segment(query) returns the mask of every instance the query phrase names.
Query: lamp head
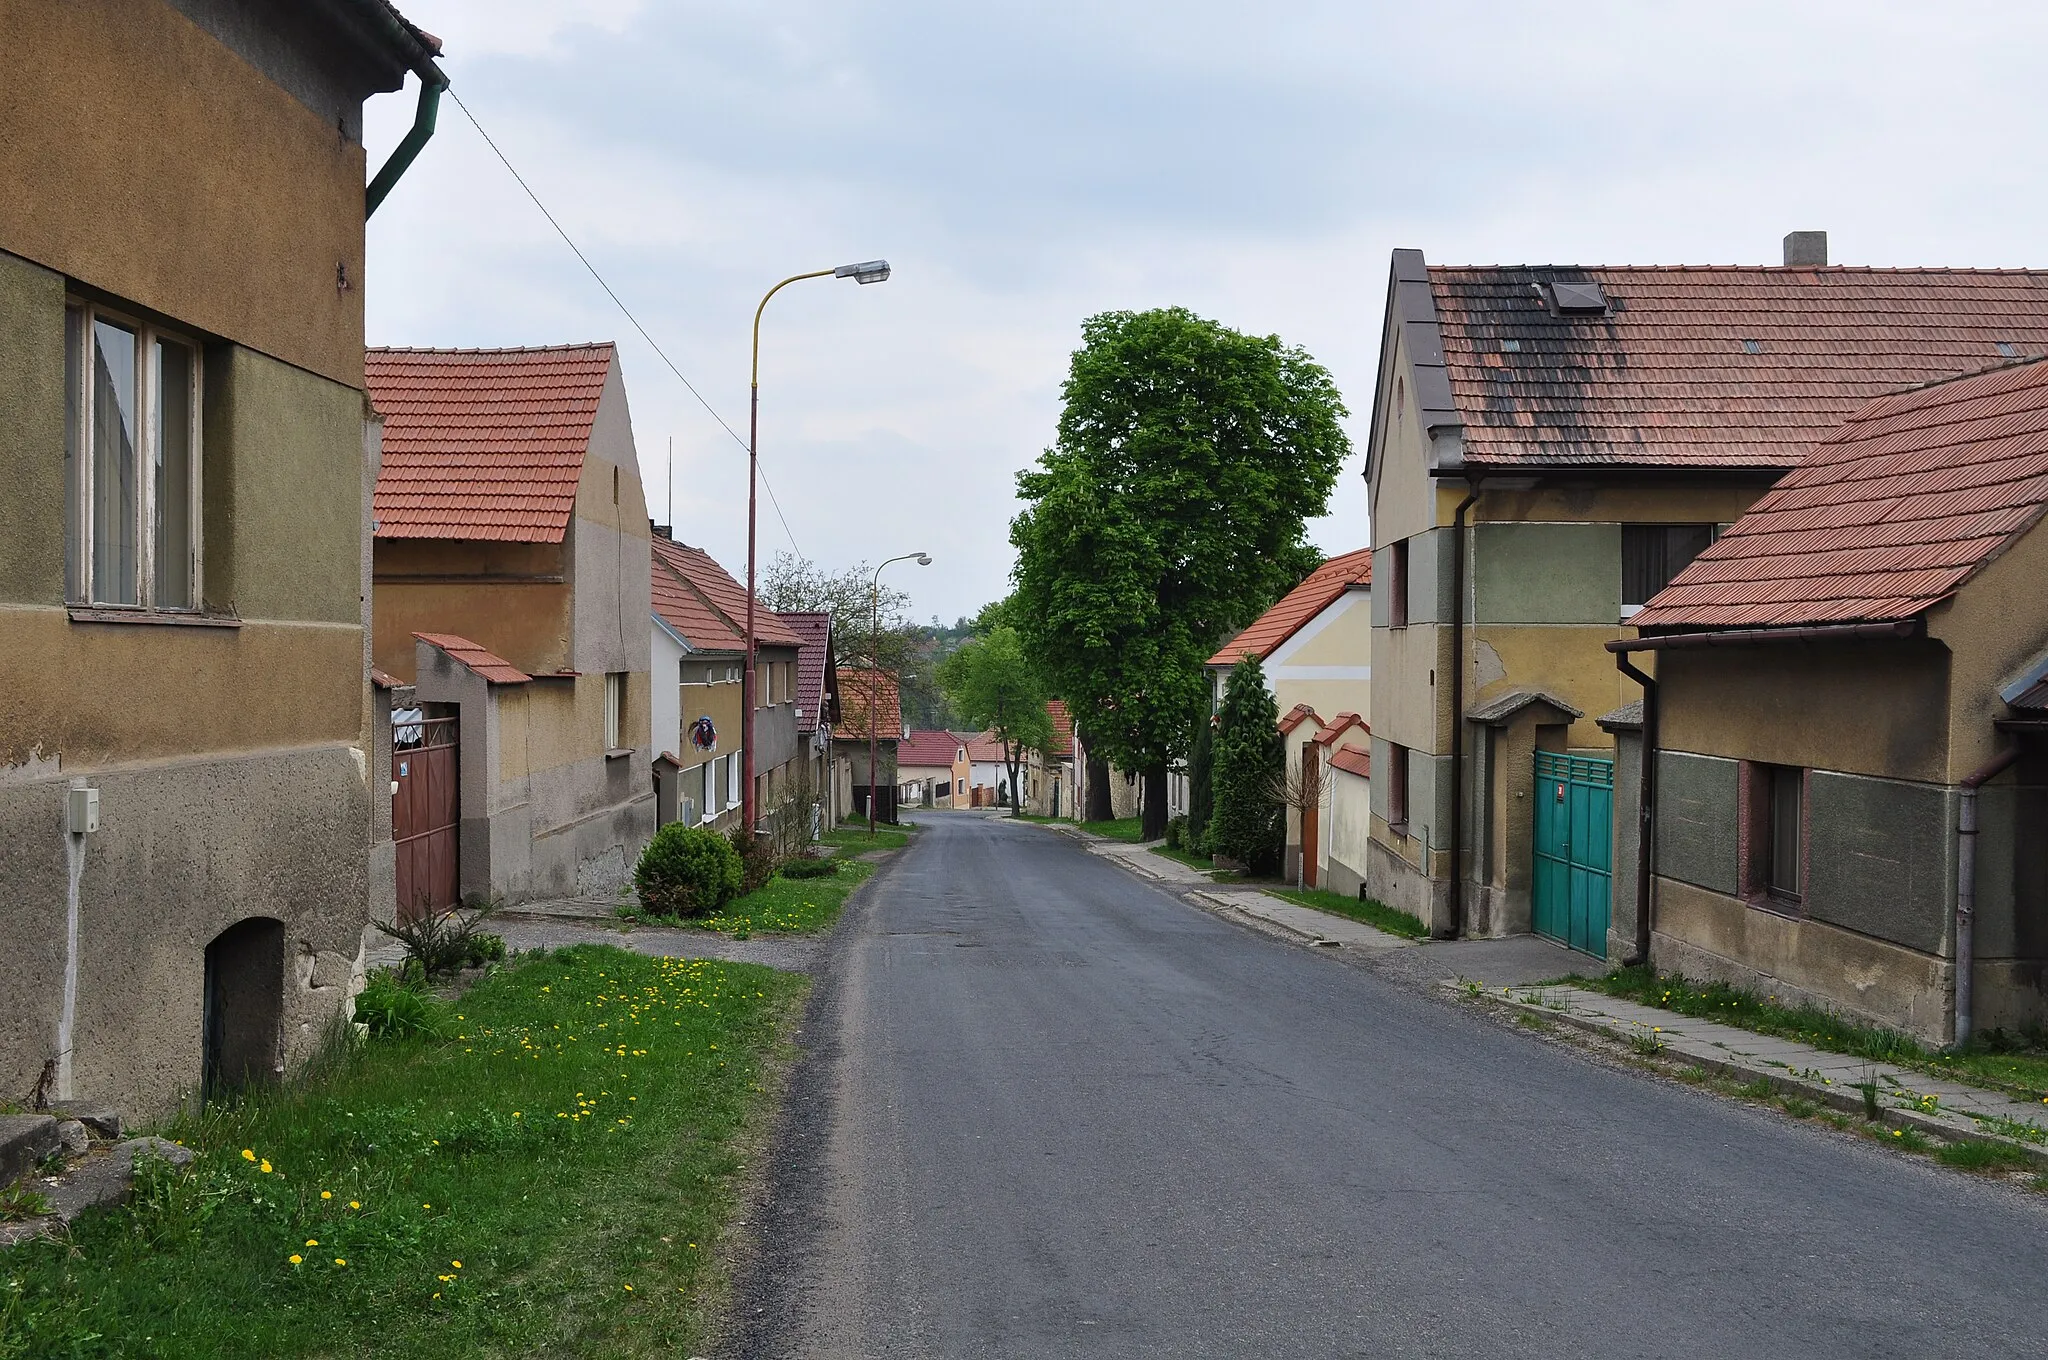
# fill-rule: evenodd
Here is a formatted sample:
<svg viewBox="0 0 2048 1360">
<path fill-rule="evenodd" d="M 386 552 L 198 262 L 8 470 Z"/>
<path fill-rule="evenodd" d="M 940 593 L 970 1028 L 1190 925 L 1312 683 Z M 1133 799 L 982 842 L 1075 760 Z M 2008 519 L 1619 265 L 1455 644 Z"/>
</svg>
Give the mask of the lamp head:
<svg viewBox="0 0 2048 1360">
<path fill-rule="evenodd" d="M 932 559 L 927 553 L 918 553 L 915 558 L 918 565 L 923 566 L 927 566 L 931 565 Z"/>
<path fill-rule="evenodd" d="M 885 281 L 890 277 L 891 269 L 887 260 L 873 260 L 864 262 L 841 265 L 835 268 L 833 272 L 835 278 L 853 278 L 860 284 L 864 285 Z"/>
</svg>

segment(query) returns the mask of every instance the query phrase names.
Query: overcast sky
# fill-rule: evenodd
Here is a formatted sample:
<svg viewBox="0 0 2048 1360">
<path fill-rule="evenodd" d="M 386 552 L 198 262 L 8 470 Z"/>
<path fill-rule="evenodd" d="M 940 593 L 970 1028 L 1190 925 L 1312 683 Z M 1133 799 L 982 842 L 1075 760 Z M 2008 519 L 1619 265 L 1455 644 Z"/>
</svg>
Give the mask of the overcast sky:
<svg viewBox="0 0 2048 1360">
<path fill-rule="evenodd" d="M 1015 475 L 1050 442 L 1067 358 L 1089 313 L 1172 304 L 1304 347 L 1332 371 L 1364 442 L 1391 248 L 1418 246 L 1433 263 L 1776 263 L 1786 230 L 1827 229 L 1837 264 L 1999 266 L 2048 265 L 2039 62 L 2048 16 L 2039 6 L 1842 3 L 1139 3 L 715 2 L 640 0 L 399 0 L 409 18 L 442 38 L 453 87 L 691 382 L 744 435 L 750 317 L 762 291 L 788 273 L 882 256 L 897 273 L 880 287 L 824 279 L 793 286 L 771 304 L 763 340 L 762 460 L 789 527 L 763 502 L 761 559 L 792 544 L 827 568 L 927 549 L 936 565 L 890 569 L 921 617 L 966 615 L 1007 590 Z M 454 106 L 444 102 L 436 138 L 369 225 L 368 325 L 372 343 L 481 346 L 619 340 L 648 501 L 662 519 L 672 436 L 676 534 L 744 570 L 746 458 L 603 295 Z M 1367 541 L 1356 456 L 1311 536 L 1332 553 Z M 413 90 L 372 101 L 367 138 L 374 167 L 412 121 Z"/>
</svg>

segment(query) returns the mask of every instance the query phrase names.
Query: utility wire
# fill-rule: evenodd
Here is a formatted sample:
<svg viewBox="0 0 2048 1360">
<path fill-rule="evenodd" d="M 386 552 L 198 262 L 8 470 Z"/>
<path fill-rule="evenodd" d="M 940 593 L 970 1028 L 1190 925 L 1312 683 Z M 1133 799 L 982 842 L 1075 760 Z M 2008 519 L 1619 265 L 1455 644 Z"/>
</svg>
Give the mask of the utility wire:
<svg viewBox="0 0 2048 1360">
<path fill-rule="evenodd" d="M 671 359 L 577 245 L 451 86 L 446 92 L 518 184 L 593 278 L 660 359 L 714 420 L 744 451 L 749 449 L 748 442 L 737 433 Z M 799 558 L 803 556 L 766 474 L 755 459 L 760 478 L 793 549 Z"/>
</svg>

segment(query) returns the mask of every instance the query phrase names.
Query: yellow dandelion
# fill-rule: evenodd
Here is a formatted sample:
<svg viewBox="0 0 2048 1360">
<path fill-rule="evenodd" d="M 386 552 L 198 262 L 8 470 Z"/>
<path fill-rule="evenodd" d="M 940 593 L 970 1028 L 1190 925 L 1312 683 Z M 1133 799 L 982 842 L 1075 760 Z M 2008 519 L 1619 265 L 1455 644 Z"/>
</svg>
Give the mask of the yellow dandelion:
<svg viewBox="0 0 2048 1360">
<path fill-rule="evenodd" d="M 262 1160 L 259 1165 L 259 1171 L 264 1174 L 270 1174 L 273 1169 L 271 1163 L 267 1160 Z"/>
<path fill-rule="evenodd" d="M 316 1239 L 309 1239 L 303 1244 L 308 1247 L 315 1247 L 319 1245 L 319 1241 Z"/>
<path fill-rule="evenodd" d="M 451 1260 L 451 1266 L 456 1269 L 462 1269 L 462 1262 L 458 1260 Z"/>
<path fill-rule="evenodd" d="M 300 1254 L 294 1253 L 288 1257 L 289 1264 L 298 1265 L 302 1263 L 303 1258 Z"/>
<path fill-rule="evenodd" d="M 246 1148 L 241 1151 L 241 1155 L 244 1160 L 255 1162 L 256 1158 L 253 1150 Z"/>
<path fill-rule="evenodd" d="M 331 1200 L 333 1196 L 332 1192 L 327 1190 L 321 1190 L 320 1195 L 323 1200 Z"/>
<path fill-rule="evenodd" d="M 351 1200 L 347 1206 L 352 1210 L 359 1210 L 361 1206 L 359 1201 Z"/>
</svg>

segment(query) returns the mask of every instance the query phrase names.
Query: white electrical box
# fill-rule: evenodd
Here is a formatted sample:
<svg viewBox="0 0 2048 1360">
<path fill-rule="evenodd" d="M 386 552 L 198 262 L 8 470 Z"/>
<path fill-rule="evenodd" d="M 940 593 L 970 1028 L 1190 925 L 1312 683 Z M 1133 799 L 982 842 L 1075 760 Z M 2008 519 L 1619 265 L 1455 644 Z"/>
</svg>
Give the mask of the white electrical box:
<svg viewBox="0 0 2048 1360">
<path fill-rule="evenodd" d="M 100 791 L 94 788 L 69 788 L 67 792 L 66 819 L 68 832 L 75 835 L 92 834 L 100 829 Z"/>
</svg>

